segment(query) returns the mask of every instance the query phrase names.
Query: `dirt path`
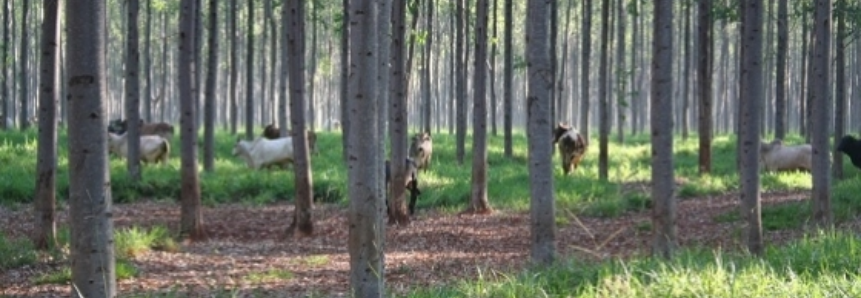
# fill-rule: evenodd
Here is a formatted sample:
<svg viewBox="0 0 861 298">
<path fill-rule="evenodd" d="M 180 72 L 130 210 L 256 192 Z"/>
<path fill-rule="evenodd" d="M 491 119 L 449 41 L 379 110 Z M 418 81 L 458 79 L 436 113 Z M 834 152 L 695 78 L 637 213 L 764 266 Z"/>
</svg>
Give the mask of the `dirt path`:
<svg viewBox="0 0 861 298">
<path fill-rule="evenodd" d="M 139 277 L 119 282 L 120 295 L 174 291 L 194 296 L 202 296 L 223 290 L 235 290 L 242 296 L 263 296 L 294 297 L 315 295 L 329 297 L 348 297 L 349 261 L 345 210 L 332 206 L 318 206 L 314 210 L 316 237 L 301 239 L 286 239 L 282 236 L 292 214 L 292 205 L 279 204 L 268 206 L 220 205 L 215 208 L 205 208 L 204 215 L 209 241 L 182 246 L 178 253 L 151 251 L 133 260 L 140 272 Z M 480 272 L 486 279 L 496 272 L 504 273 L 522 269 L 529 256 L 529 226 L 528 213 L 497 212 L 488 216 L 462 216 L 425 211 L 419 213 L 411 226 L 387 229 L 386 258 L 386 284 L 398 293 L 415 287 L 474 278 Z M 560 255 L 592 259 L 601 259 L 648 254 L 649 233 L 649 212 L 636 212 L 613 218 L 571 217 L 568 224 L 560 226 L 557 235 Z M 740 223 L 719 223 L 714 217 L 737 207 L 737 194 L 680 201 L 678 205 L 678 233 L 681 245 L 733 249 L 739 248 Z M 0 296 L 31 297 L 68 296 L 68 285 L 33 285 L 32 278 L 60 267 L 60 263 L 45 261 L 34 266 L 0 272 Z M 165 201 L 115 205 L 116 227 L 163 225 L 175 230 L 179 215 L 179 206 Z M 7 237 L 24 237 L 32 232 L 30 205 L 16 210 L 0 207 L 0 230 Z M 763 194 L 763 205 L 806 199 L 807 192 Z M 766 232 L 766 243 L 778 243 L 800 236 L 801 230 Z M 252 278 L 274 270 L 292 272 L 292 277 L 276 280 L 263 280 Z M 64 226 L 67 213 L 61 211 L 60 222 Z"/>
</svg>

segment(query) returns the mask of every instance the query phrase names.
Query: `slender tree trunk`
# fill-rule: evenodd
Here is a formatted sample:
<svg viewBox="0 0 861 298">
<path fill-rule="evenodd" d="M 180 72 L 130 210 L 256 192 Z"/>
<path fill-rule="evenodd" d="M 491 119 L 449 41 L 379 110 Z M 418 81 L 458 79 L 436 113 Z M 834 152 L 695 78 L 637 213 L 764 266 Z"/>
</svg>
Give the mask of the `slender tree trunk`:
<svg viewBox="0 0 861 298">
<path fill-rule="evenodd" d="M 178 76 L 180 104 L 181 161 L 181 179 L 180 200 L 181 204 L 180 227 L 180 237 L 192 240 L 199 240 L 204 239 L 201 204 L 201 195 L 197 167 L 197 112 L 195 108 L 196 92 L 193 88 L 195 75 L 192 63 L 196 45 L 194 44 L 195 6 L 195 0 L 182 0 L 179 30 L 179 55 Z"/>
<path fill-rule="evenodd" d="M 247 15 L 246 58 L 245 63 L 246 69 L 246 78 L 245 93 L 246 97 L 245 112 L 245 135 L 246 139 L 250 140 L 254 138 L 254 98 L 255 82 L 253 73 L 254 65 L 254 0 L 247 0 Z"/>
<path fill-rule="evenodd" d="M 490 77 L 490 108 L 489 115 L 491 123 L 491 132 L 493 136 L 498 136 L 497 121 L 497 112 L 498 110 L 496 86 L 496 77 L 498 66 L 496 60 L 497 53 L 498 35 L 497 24 L 498 20 L 497 5 L 498 0 L 493 0 L 492 5 L 492 20 L 491 24 L 492 28 L 492 40 L 490 54 L 490 62 L 491 68 L 489 73 Z M 563 60 L 563 66 L 564 64 L 564 58 Z"/>
<path fill-rule="evenodd" d="M 407 225 L 411 222 L 405 201 L 407 174 L 407 165 L 405 161 L 407 157 L 409 120 L 408 116 L 406 86 L 408 82 L 406 81 L 404 51 L 406 32 L 406 1 L 393 1 L 392 19 L 391 62 L 391 76 L 389 88 L 389 130 L 391 145 L 390 174 L 391 172 L 389 207 L 389 224 Z"/>
<path fill-rule="evenodd" d="M 278 79 L 278 73 L 277 69 L 278 65 L 278 56 L 277 43 L 279 39 L 277 30 L 278 24 L 274 17 L 274 9 L 270 10 L 267 10 L 267 22 L 269 22 L 270 36 L 269 40 L 270 42 L 270 59 L 271 67 L 270 73 L 268 97 L 270 111 L 260 111 L 268 114 L 272 117 L 270 123 L 278 123 L 280 116 L 278 113 L 278 108 L 276 102 L 276 82 Z M 272 8 L 271 0 L 267 0 L 267 4 Z"/>
<path fill-rule="evenodd" d="M 350 123 L 348 117 L 350 113 L 348 109 L 349 95 L 349 88 L 348 90 L 350 69 L 349 60 L 350 57 L 349 52 L 350 31 L 349 20 L 350 4 L 349 0 L 342 0 L 343 12 L 341 42 L 341 84 L 340 105 L 342 136 L 342 149 L 344 162 L 347 162 L 348 154 L 348 139 Z M 286 125 L 285 122 L 282 126 Z"/>
<path fill-rule="evenodd" d="M 456 156 L 458 165 L 463 165 L 465 154 L 465 141 L 467 129 L 466 125 L 467 111 L 466 97 L 467 95 L 467 88 L 466 75 L 467 77 L 466 64 L 467 57 L 464 53 L 466 40 L 465 35 L 467 30 L 465 22 L 466 14 L 465 0 L 457 0 L 456 19 L 456 48 L 455 52 L 456 58 L 456 86 L 457 90 L 456 95 L 456 108 L 457 112 L 456 129 Z"/>
<path fill-rule="evenodd" d="M 218 80 L 218 53 L 219 49 L 218 26 L 218 0 L 209 0 L 209 23 L 207 71 L 205 91 L 204 114 L 204 146 L 203 155 L 204 171 L 211 172 L 214 170 L 215 146 L 215 138 L 214 134 L 217 99 L 216 92 L 216 84 Z"/>
<path fill-rule="evenodd" d="M 739 100 L 741 113 L 740 118 L 740 130 L 739 135 L 740 145 L 741 213 L 746 218 L 747 226 L 745 237 L 748 249 L 752 253 L 758 255 L 763 253 L 762 226 L 761 219 L 759 166 L 760 152 L 760 118 L 763 100 L 763 63 L 762 25 L 763 5 L 761 0 L 750 0 L 742 8 L 742 36 L 741 67 L 739 84 L 741 92 Z"/>
<path fill-rule="evenodd" d="M 690 113 L 690 91 L 691 63 L 691 39 L 690 35 L 691 29 L 691 2 L 685 2 L 683 15 L 684 19 L 682 43 L 684 54 L 681 58 L 683 66 L 683 71 L 681 80 L 682 84 L 682 94 L 681 98 L 682 102 L 681 117 L 682 135 L 682 139 L 686 141 L 689 137 L 690 125 L 689 117 Z"/>
<path fill-rule="evenodd" d="M 422 123 L 423 131 L 427 132 L 431 132 L 431 117 L 432 113 L 431 108 L 431 80 L 430 61 L 432 56 L 433 26 L 433 13 L 434 1 L 427 0 L 427 12 L 426 23 L 427 37 L 425 43 L 425 48 L 422 79 L 422 107 L 422 119 L 425 121 Z"/>
<path fill-rule="evenodd" d="M 846 90 L 846 67 L 845 50 L 846 30 L 845 15 L 846 4 L 845 0 L 837 0 L 838 9 L 836 10 L 837 25 L 835 57 L 835 99 L 836 103 L 835 105 L 834 144 L 839 144 L 840 140 L 845 133 L 845 121 L 847 113 Z M 835 149 L 831 154 L 833 157 L 833 174 L 836 179 L 843 179 L 843 154 Z"/>
<path fill-rule="evenodd" d="M 610 125 L 608 100 L 609 94 L 608 86 L 609 78 L 608 71 L 609 67 L 608 62 L 609 51 L 608 49 L 610 41 L 608 37 L 610 29 L 610 23 L 609 12 L 611 9 L 609 0 L 602 0 L 601 17 L 601 39 L 599 75 L 599 121 L 600 125 L 599 130 L 599 179 L 602 181 L 608 181 L 608 148 Z"/>
<path fill-rule="evenodd" d="M 624 0 L 619 0 L 616 5 L 617 38 L 616 45 L 616 72 L 615 76 L 616 82 L 616 119 L 617 136 L 619 143 L 624 143 L 624 123 L 626 119 L 626 108 L 628 105 L 625 98 L 626 82 L 626 68 L 624 55 L 626 40 L 624 8 Z"/>
<path fill-rule="evenodd" d="M 152 36 L 152 1 L 146 1 L 146 9 L 144 53 L 144 82 L 145 86 L 144 91 L 144 104 L 143 119 L 147 122 L 152 122 L 152 88 L 152 56 L 153 54 L 151 50 Z"/>
<path fill-rule="evenodd" d="M 475 48 L 474 88 L 473 113 L 473 138 L 471 198 L 467 213 L 488 214 L 492 212 L 487 196 L 487 114 L 486 79 L 488 70 L 486 62 L 487 50 L 488 0 L 477 0 L 477 17 L 475 25 L 475 35 L 476 39 Z"/>
<path fill-rule="evenodd" d="M 296 188 L 296 206 L 292 223 L 288 229 L 287 235 L 308 236 L 313 235 L 313 224 L 311 210 L 313 206 L 312 176 L 311 176 L 309 151 L 307 131 L 305 126 L 304 107 L 305 80 L 304 76 L 305 66 L 304 59 L 305 55 L 305 20 L 303 0 L 289 0 L 284 3 L 282 17 L 288 19 L 288 27 L 284 28 L 286 35 L 286 44 L 288 55 L 284 57 L 289 69 L 288 74 L 290 86 L 291 124 L 293 135 L 294 169 L 294 184 Z"/>
<path fill-rule="evenodd" d="M 18 62 L 20 63 L 19 76 L 20 97 L 19 108 L 19 126 L 21 130 L 25 130 L 29 128 L 28 109 L 28 102 L 29 98 L 28 89 L 28 77 L 29 77 L 27 65 L 28 61 L 29 30 L 28 25 L 30 1 L 22 1 L 23 3 L 21 22 L 21 34 L 20 51 L 18 54 Z"/>
<path fill-rule="evenodd" d="M 549 108 L 553 99 L 550 95 L 554 82 L 552 78 L 541 74 L 550 71 L 549 42 L 548 38 L 549 25 L 547 20 L 549 13 L 549 6 L 546 1 L 530 0 L 528 3 L 526 29 L 528 78 L 529 82 L 527 101 L 528 111 L 528 128 L 530 188 L 531 198 L 530 209 L 531 259 L 534 264 L 549 265 L 553 263 L 556 257 L 556 236 L 554 190 L 553 177 L 551 164 L 553 151 L 551 136 L 548 132 L 552 130 L 552 116 Z"/>
<path fill-rule="evenodd" d="M 775 88 L 775 138 L 780 139 L 784 139 L 787 131 L 786 84 L 786 79 L 787 71 L 786 66 L 788 46 L 788 23 L 787 0 L 778 0 L 777 41 Z"/>
<path fill-rule="evenodd" d="M 126 53 L 125 87 L 126 95 L 126 117 L 128 125 L 127 140 L 127 168 L 130 178 L 133 183 L 139 182 L 141 178 L 140 157 L 140 121 L 140 92 L 139 63 L 140 59 L 138 26 L 139 4 L 138 0 L 128 0 L 127 5 L 127 20 Z"/>
<path fill-rule="evenodd" d="M 589 93 L 590 89 L 589 82 L 591 70 L 590 68 L 591 54 L 591 25 L 592 1 L 583 1 L 584 6 L 583 9 L 582 40 L 581 63 L 581 85 L 580 126 L 580 132 L 587 142 L 590 138 L 589 129 L 590 100 Z"/>
<path fill-rule="evenodd" d="M 652 199 L 654 203 L 652 214 L 653 229 L 652 254 L 666 258 L 670 258 L 676 246 L 676 204 L 674 196 L 673 151 L 672 138 L 673 134 L 672 111 L 672 104 L 673 77 L 672 72 L 673 42 L 673 12 L 671 0 L 655 0 L 654 4 L 652 53 L 653 53 L 651 69 L 651 107 L 650 111 L 651 127 L 652 165 Z"/>
<path fill-rule="evenodd" d="M 318 48 L 317 39 L 318 34 L 317 25 L 318 21 L 316 19 L 319 14 L 319 5 L 315 2 L 311 2 L 313 6 L 311 27 L 311 46 L 310 59 L 308 59 L 310 63 L 309 77 L 308 82 L 309 88 L 307 88 L 308 97 L 307 120 L 310 131 L 316 131 L 317 113 L 316 114 L 317 106 L 316 86 L 315 81 L 317 70 L 317 46 Z M 303 48 L 305 47 L 303 41 Z M 304 26 L 302 30 L 304 31 Z"/>
<path fill-rule="evenodd" d="M 2 111 L 2 119 L 0 119 L 0 126 L 4 130 L 9 129 L 8 125 L 10 124 L 8 120 L 11 116 L 9 107 L 10 101 L 9 102 L 8 81 L 8 71 L 9 65 L 8 61 L 10 46 L 8 42 L 0 43 L 0 97 L 2 97 L 2 107 L 0 107 Z M 3 29 L 3 40 L 10 40 L 9 33 L 12 21 L 10 18 L 9 0 L 4 0 L 3 5 L 4 24 Z"/>
<path fill-rule="evenodd" d="M 60 39 L 59 0 L 47 0 L 43 2 L 44 17 L 41 27 L 41 62 L 39 97 L 39 114 L 38 153 L 36 169 L 36 185 L 34 193 L 34 226 L 33 243 L 37 249 L 45 250 L 51 247 L 56 247 L 56 198 L 57 146 L 57 106 L 60 96 L 59 67 Z"/>
<path fill-rule="evenodd" d="M 238 11 L 237 0 L 230 0 L 230 21 L 228 33 L 231 37 L 230 68 L 230 100 L 231 105 L 230 112 L 230 133 L 234 135 L 237 133 L 238 119 L 238 112 L 239 108 L 238 103 L 238 88 L 237 90 L 239 65 L 238 50 L 239 45 L 238 34 L 239 34 L 236 23 L 238 18 Z"/>
<path fill-rule="evenodd" d="M 70 297 L 115 297 L 117 293 L 113 240 L 112 200 L 110 190 L 107 153 L 107 136 L 104 132 L 107 122 L 105 117 L 106 81 L 105 67 L 106 27 L 106 1 L 98 0 L 67 1 L 65 8 L 69 74 L 69 120 L 68 137 L 69 162 L 69 204 L 71 280 Z"/>
<path fill-rule="evenodd" d="M 513 84 L 513 45 L 512 41 L 513 29 L 513 0 L 505 0 L 505 10 L 504 17 L 505 21 L 504 28 L 504 62 L 503 95 L 504 135 L 504 155 L 509 159 L 513 157 L 512 126 Z"/>
<path fill-rule="evenodd" d="M 713 132 L 713 125 L 712 112 L 713 108 L 712 97 L 712 31 L 711 0 L 699 0 L 698 7 L 698 27 L 697 42 L 698 48 L 697 80 L 698 86 L 697 90 L 700 104 L 698 117 L 699 151 L 699 157 L 698 162 L 700 175 L 711 173 L 711 147 Z"/>
<path fill-rule="evenodd" d="M 809 85 L 811 108 L 811 129 L 813 152 L 813 185 L 812 198 L 814 220 L 822 227 L 830 227 L 833 223 L 833 218 L 830 199 L 831 181 L 831 175 L 829 156 L 831 152 L 828 141 L 830 121 L 832 114 L 832 100 L 830 96 L 831 82 L 831 49 L 832 33 L 831 28 L 832 2 L 828 0 L 815 0 L 813 55 L 811 61 L 811 74 L 808 80 Z"/>
<path fill-rule="evenodd" d="M 550 20 L 549 37 L 550 65 L 550 71 L 549 73 L 552 77 L 551 82 L 555 82 L 558 75 L 557 58 L 558 22 L 558 0 L 550 0 L 550 9 L 549 22 Z M 551 88 L 550 92 L 551 100 L 550 104 L 551 122 L 555 123 L 558 119 L 557 115 L 560 98 L 555 88 Z"/>
</svg>

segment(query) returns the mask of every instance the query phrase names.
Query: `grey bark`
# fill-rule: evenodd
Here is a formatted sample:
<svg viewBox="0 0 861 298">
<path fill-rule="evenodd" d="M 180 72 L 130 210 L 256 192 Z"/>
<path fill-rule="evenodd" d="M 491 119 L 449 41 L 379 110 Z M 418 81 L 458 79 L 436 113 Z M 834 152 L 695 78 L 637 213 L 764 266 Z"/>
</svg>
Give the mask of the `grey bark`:
<svg viewBox="0 0 861 298">
<path fill-rule="evenodd" d="M 763 7 L 762 0 L 752 0 L 746 2 L 742 8 L 742 24 L 741 33 L 742 43 L 740 81 L 740 124 L 739 137 L 740 145 L 741 213 L 746 220 L 747 227 L 744 233 L 749 252 L 759 255 L 763 253 L 762 225 L 761 218 L 760 191 L 760 178 L 759 174 L 760 162 L 760 118 L 763 101 L 763 47 L 762 24 Z"/>
<path fill-rule="evenodd" d="M 433 29 L 433 13 L 434 1 L 426 1 L 427 8 L 426 25 L 427 37 L 425 43 L 425 48 L 422 75 L 422 119 L 424 120 L 422 124 L 423 131 L 427 132 L 431 131 L 431 80 L 431 75 L 430 62 L 432 55 Z"/>
<path fill-rule="evenodd" d="M 151 49 L 152 39 L 152 1 L 146 1 L 146 11 L 145 30 L 144 57 L 144 82 L 145 86 L 144 91 L 144 100 L 143 119 L 147 122 L 152 122 L 152 93 L 153 89 L 152 78 L 152 53 Z"/>
<path fill-rule="evenodd" d="M 616 4 L 616 20 L 617 24 L 616 45 L 616 72 L 615 76 L 616 84 L 616 117 L 617 139 L 619 143 L 624 143 L 624 124 L 626 120 L 627 103 L 625 98 L 626 82 L 626 76 L 625 48 L 626 40 L 624 6 L 624 0 L 619 0 Z"/>
<path fill-rule="evenodd" d="M 349 60 L 349 32 L 350 27 L 349 22 L 349 17 L 350 5 L 349 0 L 342 0 L 343 13 L 342 22 L 340 62 L 341 63 L 340 84 L 340 118 L 342 130 L 342 153 L 344 161 L 347 162 L 348 149 L 349 119 L 348 120 L 349 112 L 348 108 L 349 96 L 349 75 L 350 71 Z M 286 122 L 281 125 L 286 125 Z"/>
<path fill-rule="evenodd" d="M 591 69 L 590 70 L 591 52 L 591 23 L 592 1 L 584 1 L 582 27 L 582 33 L 581 70 L 580 122 L 580 132 L 584 138 L 588 141 L 590 137 L 589 130 L 590 101 L 589 92 L 590 87 L 589 84 Z"/>
<path fill-rule="evenodd" d="M 497 121 L 497 114 L 498 108 L 497 99 L 496 76 L 498 67 L 496 58 L 497 54 L 498 27 L 497 23 L 499 19 L 498 17 L 497 6 L 498 0 L 493 0 L 491 10 L 493 14 L 491 23 L 492 29 L 492 40 L 495 41 L 491 43 L 490 58 L 490 65 L 491 65 L 489 82 L 490 86 L 490 108 L 489 115 L 491 123 L 491 132 L 493 136 L 498 136 Z M 563 66 L 564 64 L 564 58 L 563 60 Z"/>
<path fill-rule="evenodd" d="M 18 54 L 19 70 L 19 99 L 19 126 L 21 130 L 25 130 L 29 128 L 28 109 L 28 72 L 27 66 L 28 62 L 29 29 L 27 24 L 29 17 L 29 11 L 30 1 L 23 1 L 23 5 L 21 19 L 21 35 L 20 50 Z"/>
<path fill-rule="evenodd" d="M 467 94 L 466 69 L 466 62 L 467 58 L 465 54 L 465 32 L 467 31 L 465 21 L 466 15 L 465 0 L 457 0 L 456 19 L 456 42 L 455 40 L 456 47 L 455 51 L 456 61 L 456 129 L 456 156 L 458 165 L 463 165 L 465 153 L 465 142 L 467 127 L 466 128 L 467 109 L 466 98 Z"/>
<path fill-rule="evenodd" d="M 254 138 L 254 97 L 255 83 L 253 70 L 254 68 L 254 27 L 254 0 L 247 0 L 247 13 L 246 58 L 245 62 L 246 70 L 246 76 L 245 93 L 246 97 L 245 110 L 245 135 L 246 139 L 250 140 Z"/>
<path fill-rule="evenodd" d="M 10 129 L 7 126 L 7 120 L 10 116 L 9 101 L 8 82 L 8 71 L 9 65 L 8 61 L 9 51 L 9 42 L 0 43 L 0 88 L 0 97 L 2 97 L 2 107 L 0 107 L 0 111 L 2 111 L 2 119 L 0 119 L 0 126 L 3 130 Z M 10 18 L 9 0 L 4 0 L 3 5 L 4 24 L 3 29 L 3 40 L 10 40 L 9 33 L 11 27 L 10 23 L 12 22 Z"/>
<path fill-rule="evenodd" d="M 549 6 L 546 1 L 536 0 L 529 0 L 527 8 L 526 36 L 527 48 L 527 64 L 529 91 L 527 99 L 528 127 L 530 190 L 531 198 L 530 209 L 531 259 L 533 263 L 541 265 L 548 265 L 554 262 L 556 255 L 554 189 L 551 162 L 551 156 L 553 151 L 550 131 L 552 130 L 552 117 L 550 109 L 552 99 L 551 92 L 554 82 L 551 76 L 546 75 L 553 69 L 550 67 L 548 25 Z"/>
<path fill-rule="evenodd" d="M 178 78 L 180 113 L 181 166 L 180 171 L 181 177 L 180 200 L 181 207 L 180 222 L 180 237 L 192 240 L 199 240 L 203 238 L 203 223 L 201 205 L 201 196 L 197 166 L 197 144 L 198 140 L 197 127 L 197 112 L 195 108 L 196 92 L 193 88 L 195 77 L 192 64 L 196 46 L 194 42 L 195 9 L 195 0 L 182 0 L 178 39 L 179 53 Z"/>
<path fill-rule="evenodd" d="M 601 17 L 601 37 L 599 75 L 599 172 L 599 179 L 602 181 L 608 181 L 608 146 L 610 129 L 609 108 L 609 92 L 608 88 L 609 84 L 609 76 L 608 72 L 609 68 L 608 61 L 609 51 L 608 49 L 610 41 L 608 37 L 610 29 L 610 23 L 609 12 L 611 9 L 609 0 L 602 0 Z"/>
<path fill-rule="evenodd" d="M 822 227 L 832 226 L 833 218 L 830 199 L 831 181 L 831 174 L 829 156 L 831 152 L 828 139 L 831 120 L 833 102 L 830 96 L 831 82 L 831 50 L 832 34 L 831 25 L 832 4 L 830 0 L 815 0 L 813 55 L 811 59 L 811 75 L 808 80 L 810 95 L 812 124 L 811 129 L 813 153 L 813 187 L 811 201 L 813 205 L 813 219 Z"/>
<path fill-rule="evenodd" d="M 706 174 L 711 172 L 711 161 L 712 157 L 711 150 L 713 131 L 713 122 L 712 113 L 713 109 L 712 94 L 712 29 L 711 0 L 698 0 L 698 16 L 699 18 L 697 32 L 698 58 L 697 69 L 697 88 L 699 101 L 698 120 L 699 148 L 698 162 L 700 175 Z"/>
<path fill-rule="evenodd" d="M 377 163 L 379 138 L 377 126 L 377 79 L 379 62 L 377 42 L 377 2 L 373 0 L 352 0 L 350 4 L 350 31 L 354 33 L 350 35 L 350 64 L 348 110 L 351 121 L 348 139 L 347 163 L 348 167 L 348 192 L 350 200 L 350 208 L 348 212 L 349 231 L 348 246 L 350 257 L 350 286 L 352 295 L 358 297 L 382 297 L 385 291 L 384 280 L 384 259 L 383 252 L 385 240 L 383 213 L 385 205 L 377 183 L 382 178 Z"/>
<path fill-rule="evenodd" d="M 286 35 L 286 45 L 288 54 L 284 60 L 288 66 L 288 72 L 290 92 L 291 124 L 293 135 L 294 169 L 294 183 L 296 191 L 296 206 L 292 223 L 288 229 L 287 235 L 308 236 L 313 235 L 313 224 L 311 210 L 313 206 L 312 176 L 311 175 L 309 150 L 304 112 L 305 108 L 304 101 L 305 88 L 304 81 L 305 64 L 304 60 L 305 48 L 305 11 L 302 0 L 287 0 L 284 5 L 282 17 L 288 19 L 288 27 L 284 28 Z"/>
<path fill-rule="evenodd" d="M 218 0 L 209 0 L 209 28 L 208 43 L 207 70 L 204 105 L 204 135 L 203 156 L 204 170 L 211 173 L 214 169 L 215 149 L 215 138 L 214 134 L 217 98 L 216 91 L 216 86 L 218 79 L 218 53 L 219 49 L 218 26 Z"/>
<path fill-rule="evenodd" d="M 689 78 L 691 77 L 691 40 L 690 36 L 691 28 L 691 2 L 684 2 L 684 11 L 683 15 L 684 19 L 684 24 L 682 40 L 682 44 L 684 55 L 681 56 L 683 71 L 680 81 L 682 84 L 681 98 L 682 102 L 681 116 L 682 140 L 688 140 L 690 132 L 689 122 L 690 108 L 690 82 Z"/>
<path fill-rule="evenodd" d="M 126 69 L 125 73 L 126 111 L 126 117 L 128 125 L 127 137 L 128 147 L 128 155 L 126 160 L 128 173 L 132 182 L 139 182 L 141 178 L 140 157 L 140 125 L 137 125 L 141 119 L 140 114 L 140 92 L 139 63 L 140 59 L 138 26 L 139 6 L 138 0 L 128 0 L 127 5 L 127 12 L 126 27 L 127 31 L 126 42 Z"/>
<path fill-rule="evenodd" d="M 236 24 L 238 17 L 238 11 L 237 0 L 230 0 L 230 21 L 228 33 L 230 37 L 231 50 L 230 55 L 230 89 L 229 94 L 231 107 L 230 108 L 230 133 L 234 135 L 237 133 L 238 119 L 238 88 L 237 90 L 239 63 L 238 51 L 239 43 L 238 36 L 239 32 Z"/>
<path fill-rule="evenodd" d="M 404 52 L 405 48 L 406 28 L 406 1 L 394 1 L 392 14 L 391 67 L 391 76 L 389 88 L 389 131 L 391 142 L 391 174 L 389 206 L 389 224 L 406 225 L 410 223 L 410 219 L 405 201 L 407 174 L 406 162 L 408 143 L 408 129 L 409 125 L 406 80 Z"/>
<path fill-rule="evenodd" d="M 44 17 L 41 27 L 41 56 L 39 99 L 39 124 L 36 175 L 36 184 L 34 194 L 34 227 L 33 242 L 37 249 L 43 250 L 56 246 L 56 203 L 57 143 L 57 107 L 60 96 L 59 67 L 60 39 L 59 0 L 47 0 L 43 2 Z"/>
<path fill-rule="evenodd" d="M 846 60 L 845 56 L 846 38 L 846 23 L 845 19 L 846 15 L 845 10 L 847 8 L 845 0 L 837 0 L 838 8 L 836 12 L 837 24 L 835 58 L 835 98 L 834 139 L 834 144 L 839 144 L 840 140 L 845 134 L 845 121 L 847 113 L 846 86 Z M 836 179 L 843 179 L 843 154 L 835 149 L 831 154 L 833 157 L 833 174 Z"/>
<path fill-rule="evenodd" d="M 787 75 L 787 69 L 786 65 L 788 48 L 788 15 L 787 0 L 778 0 L 777 41 L 775 84 L 775 138 L 780 139 L 784 139 L 787 131 L 787 109 L 786 105 Z"/>
<path fill-rule="evenodd" d="M 486 81 L 488 69 L 486 62 L 488 49 L 487 41 L 488 7 L 488 0 L 477 0 L 477 16 L 475 26 L 475 42 L 474 78 L 473 85 L 474 89 L 473 112 L 473 138 L 471 198 L 468 211 L 472 213 L 485 214 L 492 212 L 487 196 L 487 170 L 487 88 Z"/>
<path fill-rule="evenodd" d="M 513 157 L 512 126 L 513 78 L 513 44 L 512 40 L 513 30 L 513 0 L 505 0 L 504 25 L 504 61 L 503 88 L 504 142 L 504 155 L 509 159 Z"/>
<path fill-rule="evenodd" d="M 673 153 L 673 126 L 671 113 L 673 105 L 672 101 L 673 79 L 672 70 L 673 44 L 673 12 L 671 0 L 654 0 L 652 55 L 651 69 L 651 102 L 650 117 L 651 121 L 652 191 L 653 208 L 652 213 L 653 230 L 652 249 L 652 254 L 665 258 L 670 258 L 676 246 L 676 204 L 674 194 Z"/>
<path fill-rule="evenodd" d="M 105 105 L 106 97 L 105 52 L 106 12 L 106 2 L 101 0 L 67 1 L 65 8 L 69 80 L 69 126 L 68 131 L 69 165 L 69 212 L 71 236 L 70 251 L 71 282 L 70 297 L 115 297 L 117 293 L 116 282 L 112 211 L 107 152 L 107 135 L 104 131 L 107 124 Z"/>
</svg>

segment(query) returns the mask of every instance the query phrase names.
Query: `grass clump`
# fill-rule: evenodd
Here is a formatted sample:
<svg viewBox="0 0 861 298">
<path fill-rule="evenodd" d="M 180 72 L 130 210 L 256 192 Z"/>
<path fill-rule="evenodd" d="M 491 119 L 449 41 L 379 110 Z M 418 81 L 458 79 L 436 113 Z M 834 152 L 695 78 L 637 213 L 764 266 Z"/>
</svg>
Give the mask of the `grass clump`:
<svg viewBox="0 0 861 298">
<path fill-rule="evenodd" d="M 271 269 L 266 271 L 260 272 L 253 272 L 246 275 L 244 279 L 249 282 L 254 283 L 258 283 L 275 282 L 283 280 L 288 280 L 293 278 L 293 273 L 287 270 L 283 269 Z"/>
<path fill-rule="evenodd" d="M 0 234 L 0 269 L 6 270 L 34 264 L 38 258 L 32 242 L 30 239 L 23 238 L 19 239 L 8 239 L 2 234 Z"/>
<path fill-rule="evenodd" d="M 169 251 L 176 251 L 179 247 L 169 234 L 169 231 L 164 226 L 156 226 L 148 230 L 133 226 L 133 227 L 122 229 L 115 232 L 115 249 L 117 257 L 123 259 L 133 259 L 138 256 L 153 249 Z"/>
</svg>

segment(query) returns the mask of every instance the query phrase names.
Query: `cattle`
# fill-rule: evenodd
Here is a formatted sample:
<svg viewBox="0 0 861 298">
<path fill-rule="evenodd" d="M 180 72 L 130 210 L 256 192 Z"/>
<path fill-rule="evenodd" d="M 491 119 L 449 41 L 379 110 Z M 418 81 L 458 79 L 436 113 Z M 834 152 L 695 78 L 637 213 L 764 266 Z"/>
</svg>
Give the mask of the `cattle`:
<svg viewBox="0 0 861 298">
<path fill-rule="evenodd" d="M 249 168 L 257 170 L 262 168 L 266 168 L 277 165 L 283 168 L 293 162 L 293 146 L 291 137 L 280 138 L 272 140 L 261 137 L 251 141 L 237 139 L 232 152 L 234 156 L 239 156 L 243 158 Z"/>
<path fill-rule="evenodd" d="M 861 170 L 861 141 L 860 141 L 851 135 L 844 135 L 841 139 L 837 147 L 837 151 L 841 152 L 847 155 L 850 159 L 853 165 Z"/>
<path fill-rule="evenodd" d="M 145 123 L 142 119 L 139 121 L 140 135 L 157 135 L 169 140 L 172 139 L 174 132 L 174 127 L 170 123 L 161 122 Z M 109 122 L 108 127 L 109 132 L 117 134 L 122 134 L 126 133 L 128 126 L 127 121 L 122 119 L 114 119 Z"/>
<path fill-rule="evenodd" d="M 421 192 L 418 187 L 418 168 L 416 162 L 410 158 L 405 159 L 406 165 L 406 171 L 407 177 L 405 187 L 410 193 L 409 205 L 409 214 L 412 215 L 415 213 L 415 204 Z M 392 175 L 391 172 L 390 160 L 385 160 L 385 175 L 386 189 L 389 190 Z M 387 205 L 388 207 L 388 200 Z"/>
<path fill-rule="evenodd" d="M 558 144 L 558 148 L 562 163 L 562 168 L 566 176 L 572 171 L 577 168 L 588 148 L 588 143 L 576 129 L 570 126 L 560 122 L 554 130 L 554 136 L 553 143 Z"/>
<path fill-rule="evenodd" d="M 792 171 L 799 170 L 808 172 L 812 170 L 812 145 L 806 144 L 791 146 L 785 146 L 781 139 L 776 139 L 769 143 L 762 142 L 760 148 L 761 162 L 765 171 Z"/>
<path fill-rule="evenodd" d="M 140 136 L 140 143 L 139 148 L 140 160 L 145 163 L 156 163 L 161 162 L 163 165 L 167 163 L 170 151 L 169 141 L 160 136 L 154 135 Z M 128 134 L 123 134 L 119 135 L 108 132 L 108 147 L 110 153 L 124 158 L 128 158 Z"/>
<path fill-rule="evenodd" d="M 280 131 L 278 127 L 274 124 L 268 124 L 264 129 L 262 136 L 268 139 L 275 139 L 280 138 Z M 317 152 L 316 144 L 317 138 L 317 134 L 313 131 L 309 130 L 307 131 L 308 137 L 308 143 L 309 149 L 312 154 L 316 154 Z M 292 131 L 287 133 L 292 137 Z"/>
<path fill-rule="evenodd" d="M 417 168 L 426 172 L 429 168 L 431 161 L 433 149 L 433 144 L 430 132 L 425 132 L 414 135 L 412 138 L 408 153 L 409 157 L 417 163 Z"/>
</svg>

